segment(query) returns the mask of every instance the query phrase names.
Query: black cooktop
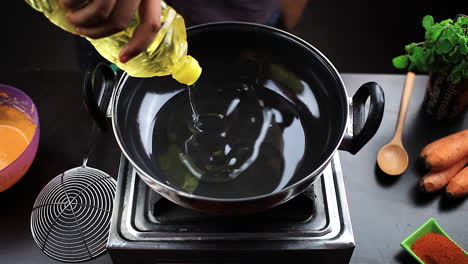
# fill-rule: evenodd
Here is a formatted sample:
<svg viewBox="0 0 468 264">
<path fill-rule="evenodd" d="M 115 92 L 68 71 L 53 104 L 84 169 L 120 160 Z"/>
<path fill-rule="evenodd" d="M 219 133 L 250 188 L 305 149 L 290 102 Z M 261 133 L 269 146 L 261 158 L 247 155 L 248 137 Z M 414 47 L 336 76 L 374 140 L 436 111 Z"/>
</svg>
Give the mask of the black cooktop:
<svg viewBox="0 0 468 264">
<path fill-rule="evenodd" d="M 354 241 L 343 182 L 343 178 L 338 154 L 336 154 L 322 176 L 302 194 L 282 205 L 261 213 L 236 216 L 213 216 L 181 207 L 165 199 L 152 190 L 142 181 L 126 159 L 122 157 L 119 172 L 117 189 L 108 244 L 108 249 L 114 263 L 212 263 L 242 263 L 267 260 L 297 262 L 316 260 L 322 263 L 348 263 L 354 248 Z"/>
</svg>

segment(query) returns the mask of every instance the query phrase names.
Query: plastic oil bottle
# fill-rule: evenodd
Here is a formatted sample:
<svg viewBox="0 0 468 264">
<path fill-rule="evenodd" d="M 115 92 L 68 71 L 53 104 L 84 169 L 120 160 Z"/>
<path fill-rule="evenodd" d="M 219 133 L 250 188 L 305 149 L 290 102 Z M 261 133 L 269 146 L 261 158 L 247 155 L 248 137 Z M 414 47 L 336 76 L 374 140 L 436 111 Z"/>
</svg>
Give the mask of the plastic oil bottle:
<svg viewBox="0 0 468 264">
<path fill-rule="evenodd" d="M 142 53 L 125 63 L 121 63 L 118 58 L 119 53 L 122 48 L 131 38 L 140 21 L 137 13 L 133 16 L 128 25 L 127 29 L 108 37 L 97 39 L 87 38 L 101 55 L 108 60 L 127 72 L 130 76 L 137 77 L 144 77 L 163 76 L 171 74 L 177 81 L 184 84 L 191 85 L 196 82 L 200 75 L 202 70 L 197 61 L 192 57 L 187 54 L 187 48 L 185 24 L 183 19 L 173 8 L 169 6 L 163 1 L 161 1 L 161 21 L 162 27 L 151 44 Z M 59 0 L 24 0 L 33 8 L 41 12 L 52 22 L 56 25 L 69 32 L 76 34 L 73 26 L 67 22 L 65 16 L 67 11 L 60 6 Z"/>
</svg>

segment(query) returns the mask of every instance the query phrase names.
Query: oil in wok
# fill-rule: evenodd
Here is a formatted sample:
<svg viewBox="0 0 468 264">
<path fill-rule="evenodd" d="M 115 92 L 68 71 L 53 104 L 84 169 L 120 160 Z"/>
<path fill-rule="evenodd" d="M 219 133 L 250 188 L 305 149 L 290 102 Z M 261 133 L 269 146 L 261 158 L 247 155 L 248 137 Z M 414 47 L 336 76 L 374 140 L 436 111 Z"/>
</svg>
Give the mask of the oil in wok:
<svg viewBox="0 0 468 264">
<path fill-rule="evenodd" d="M 184 191 L 198 195 L 222 198 L 233 198 L 252 197 L 279 191 L 292 182 L 295 177 L 304 172 L 301 168 L 306 154 L 306 130 L 301 123 L 301 116 L 310 116 L 310 111 L 303 109 L 302 114 L 292 101 L 272 89 L 250 82 L 231 82 L 207 87 L 192 87 L 172 97 L 159 111 L 155 126 L 153 137 L 158 143 L 153 145 L 153 157 L 167 180 L 168 184 Z"/>
</svg>

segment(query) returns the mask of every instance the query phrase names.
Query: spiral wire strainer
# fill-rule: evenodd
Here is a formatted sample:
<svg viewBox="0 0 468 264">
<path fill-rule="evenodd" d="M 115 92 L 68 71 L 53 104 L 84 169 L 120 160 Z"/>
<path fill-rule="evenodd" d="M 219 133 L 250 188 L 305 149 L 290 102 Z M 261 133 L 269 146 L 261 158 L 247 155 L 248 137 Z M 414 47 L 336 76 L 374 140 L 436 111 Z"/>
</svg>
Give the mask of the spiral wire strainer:
<svg viewBox="0 0 468 264">
<path fill-rule="evenodd" d="M 116 188 L 116 181 L 107 174 L 101 171 L 87 166 L 88 158 L 92 153 L 95 140 L 99 131 L 98 123 L 93 123 L 91 135 L 89 142 L 88 152 L 83 161 L 82 166 L 71 169 L 55 177 L 42 189 L 33 206 L 31 217 L 31 229 L 34 240 L 42 251 L 50 257 L 63 262 L 79 262 L 89 260 L 105 252 L 110 224 L 110 220 L 113 206 L 113 200 Z M 98 107 L 102 105 L 102 95 L 98 101 Z"/>
<path fill-rule="evenodd" d="M 57 176 L 47 184 L 36 199 L 31 216 L 31 229 L 35 242 L 46 255 L 60 261 L 69 262 L 77 262 L 89 260 L 105 252 L 109 228 L 114 195 L 116 187 L 115 180 L 105 173 L 85 165 L 67 171 Z"/>
</svg>

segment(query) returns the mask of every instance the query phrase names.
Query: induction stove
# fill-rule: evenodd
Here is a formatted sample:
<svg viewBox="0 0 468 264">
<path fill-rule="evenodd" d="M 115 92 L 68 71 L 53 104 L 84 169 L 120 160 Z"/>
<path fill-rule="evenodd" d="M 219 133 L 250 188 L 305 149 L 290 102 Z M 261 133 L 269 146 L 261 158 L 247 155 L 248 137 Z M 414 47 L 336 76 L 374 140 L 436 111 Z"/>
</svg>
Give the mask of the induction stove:
<svg viewBox="0 0 468 264">
<path fill-rule="evenodd" d="M 161 196 L 143 182 L 127 160 L 122 156 L 120 163 L 117 187 L 108 242 L 108 251 L 114 263 L 241 263 L 275 261 L 304 262 L 317 261 L 317 263 L 348 263 L 355 246 L 339 155 L 337 152 L 319 179 L 303 193 L 283 204 L 264 212 L 247 215 L 215 216 L 180 207 Z"/>
</svg>

